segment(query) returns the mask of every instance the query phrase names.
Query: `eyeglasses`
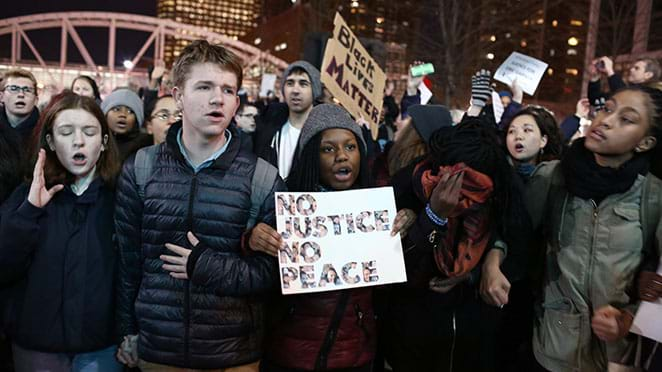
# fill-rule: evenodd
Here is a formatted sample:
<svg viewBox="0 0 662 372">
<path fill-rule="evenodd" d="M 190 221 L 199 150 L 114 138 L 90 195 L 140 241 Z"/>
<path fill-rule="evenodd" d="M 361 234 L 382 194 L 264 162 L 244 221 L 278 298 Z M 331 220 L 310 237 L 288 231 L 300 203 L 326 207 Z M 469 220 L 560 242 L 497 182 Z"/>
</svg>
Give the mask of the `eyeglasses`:
<svg viewBox="0 0 662 372">
<path fill-rule="evenodd" d="M 167 121 L 171 118 L 175 119 L 175 121 L 177 121 L 181 120 L 182 116 L 181 112 L 169 113 L 171 112 L 161 111 L 151 117 L 152 118 L 157 118 L 163 121 Z"/>
<path fill-rule="evenodd" d="M 25 94 L 35 94 L 35 89 L 31 87 L 24 86 L 10 85 L 9 85 L 4 88 L 4 90 L 9 92 L 13 94 L 19 94 L 17 93 L 22 92 Z"/>
</svg>

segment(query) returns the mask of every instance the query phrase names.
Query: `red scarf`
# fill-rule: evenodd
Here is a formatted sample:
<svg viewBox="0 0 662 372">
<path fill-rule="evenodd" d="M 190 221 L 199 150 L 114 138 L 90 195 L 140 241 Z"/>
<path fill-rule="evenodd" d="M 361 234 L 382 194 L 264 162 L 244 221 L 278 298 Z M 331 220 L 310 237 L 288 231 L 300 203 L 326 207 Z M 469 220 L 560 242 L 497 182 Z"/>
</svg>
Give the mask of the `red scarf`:
<svg viewBox="0 0 662 372">
<path fill-rule="evenodd" d="M 464 172 L 462 187 L 458 204 L 448 217 L 447 231 L 446 235 L 433 250 L 437 267 L 443 274 L 449 278 L 457 277 L 470 272 L 479 262 L 487 246 L 490 236 L 489 210 L 487 202 L 493 191 L 493 182 L 488 176 L 469 167 L 463 163 L 459 163 L 452 166 L 441 166 L 437 175 L 433 175 L 431 170 L 424 171 L 421 178 L 424 196 L 429 200 L 433 190 L 445 173 L 452 175 L 460 172 Z"/>
</svg>

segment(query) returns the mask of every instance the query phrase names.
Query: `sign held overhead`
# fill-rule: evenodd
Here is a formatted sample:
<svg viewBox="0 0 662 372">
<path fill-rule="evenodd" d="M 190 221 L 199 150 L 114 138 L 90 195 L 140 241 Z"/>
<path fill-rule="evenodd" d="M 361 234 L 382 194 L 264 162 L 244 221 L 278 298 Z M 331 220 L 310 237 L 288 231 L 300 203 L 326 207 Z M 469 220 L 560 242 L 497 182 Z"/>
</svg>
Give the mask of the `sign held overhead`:
<svg viewBox="0 0 662 372">
<path fill-rule="evenodd" d="M 321 81 L 336 99 L 356 118 L 362 117 L 369 123 L 373 140 L 377 137 L 380 113 L 382 109 L 383 98 L 386 75 L 376 62 L 362 45 L 359 40 L 342 18 L 339 13 L 336 13 L 333 34 L 327 43 L 321 69 Z"/>
<path fill-rule="evenodd" d="M 522 89 L 526 93 L 530 95 L 534 94 L 547 68 L 548 64 L 544 62 L 534 58 L 514 51 L 502 64 L 497 70 L 494 76 L 495 80 L 502 82 L 510 86 L 513 80 L 517 78 L 517 83 Z"/>
</svg>

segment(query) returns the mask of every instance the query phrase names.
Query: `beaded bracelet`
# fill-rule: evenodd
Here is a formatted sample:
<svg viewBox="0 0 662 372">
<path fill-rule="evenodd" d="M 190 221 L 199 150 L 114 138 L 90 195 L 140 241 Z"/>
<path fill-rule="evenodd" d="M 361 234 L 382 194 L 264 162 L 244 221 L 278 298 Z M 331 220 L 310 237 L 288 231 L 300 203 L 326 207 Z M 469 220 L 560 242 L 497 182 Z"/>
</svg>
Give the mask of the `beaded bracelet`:
<svg viewBox="0 0 662 372">
<path fill-rule="evenodd" d="M 436 225 L 441 226 L 446 226 L 448 222 L 448 218 L 441 218 L 437 216 L 431 208 L 429 202 L 426 206 L 425 210 L 427 215 L 432 222 Z"/>
</svg>

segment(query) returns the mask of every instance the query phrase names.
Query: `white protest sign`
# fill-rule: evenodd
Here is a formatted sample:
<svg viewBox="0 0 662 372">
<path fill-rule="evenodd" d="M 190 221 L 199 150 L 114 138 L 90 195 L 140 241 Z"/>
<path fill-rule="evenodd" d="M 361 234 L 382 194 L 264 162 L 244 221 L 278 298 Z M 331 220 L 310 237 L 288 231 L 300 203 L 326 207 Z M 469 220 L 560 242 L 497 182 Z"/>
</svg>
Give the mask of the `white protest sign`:
<svg viewBox="0 0 662 372">
<path fill-rule="evenodd" d="M 424 82 L 421 82 L 418 87 L 419 90 L 421 94 L 421 105 L 425 105 L 429 102 L 433 95 L 433 94 Z"/>
<path fill-rule="evenodd" d="M 547 69 L 548 64 L 539 60 L 514 51 L 502 64 L 497 70 L 494 76 L 495 80 L 502 82 L 510 86 L 513 80 L 517 77 L 517 82 L 524 92 L 530 95 L 534 94 L 544 73 Z"/>
<path fill-rule="evenodd" d="M 396 283 L 407 281 L 401 243 L 399 234 L 393 237 L 390 233 L 397 212 L 392 187 L 348 191 L 304 193 L 290 192 L 276 192 L 276 210 L 277 230 L 285 242 L 278 254 L 282 294 L 309 293 Z"/>
<path fill-rule="evenodd" d="M 642 301 L 639 307 L 630 330 L 632 332 L 657 341 L 662 343 L 662 322 L 659 320 L 662 319 L 662 299 L 658 298 L 655 302 L 650 302 Z M 662 275 L 662 258 L 657 271 L 658 274 Z"/>
<path fill-rule="evenodd" d="M 492 102 L 494 117 L 497 124 L 499 124 L 501 120 L 501 118 L 505 110 L 500 96 L 497 92 L 493 91 L 492 90 L 491 96 L 492 94 Z"/>
<path fill-rule="evenodd" d="M 274 91 L 277 77 L 277 75 L 273 74 L 266 73 L 262 75 L 259 97 L 266 97 L 269 95 L 269 91 Z"/>
</svg>

